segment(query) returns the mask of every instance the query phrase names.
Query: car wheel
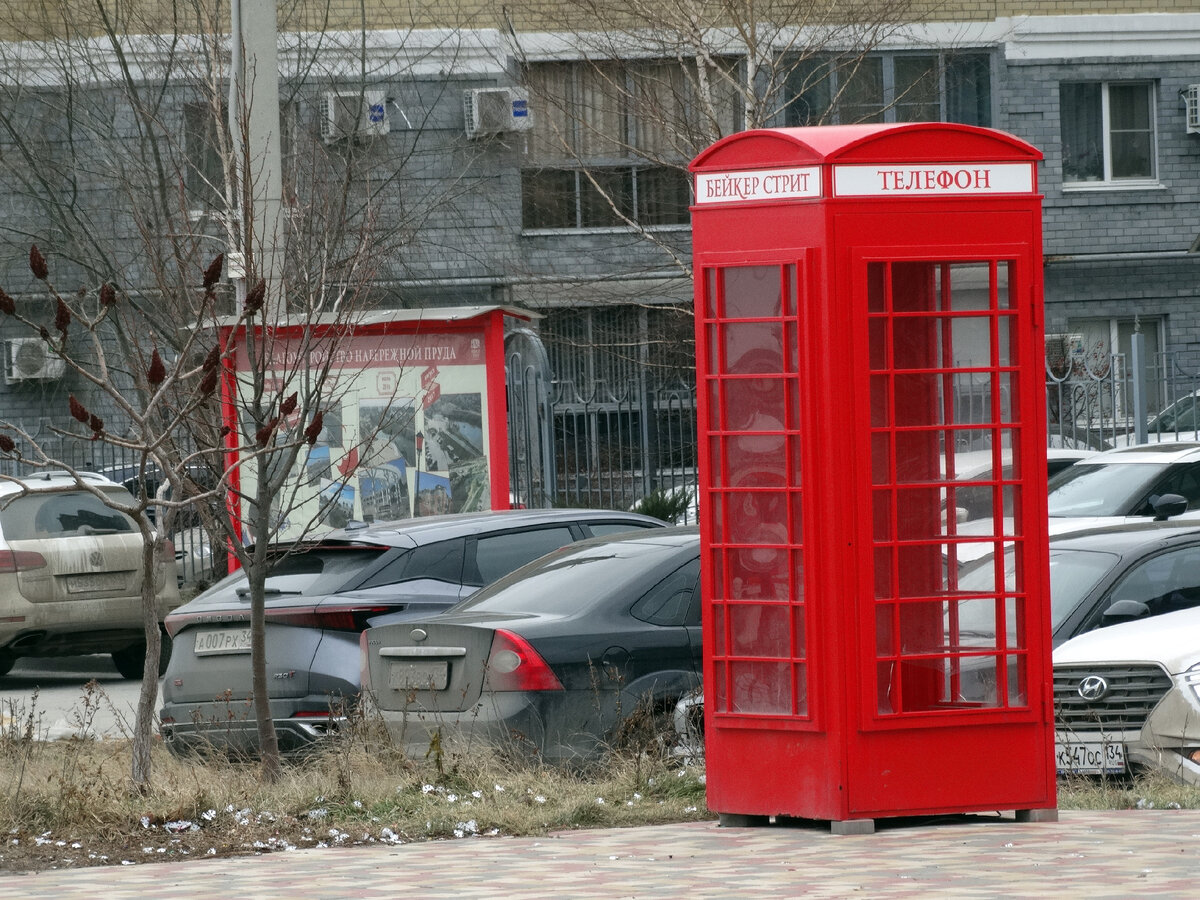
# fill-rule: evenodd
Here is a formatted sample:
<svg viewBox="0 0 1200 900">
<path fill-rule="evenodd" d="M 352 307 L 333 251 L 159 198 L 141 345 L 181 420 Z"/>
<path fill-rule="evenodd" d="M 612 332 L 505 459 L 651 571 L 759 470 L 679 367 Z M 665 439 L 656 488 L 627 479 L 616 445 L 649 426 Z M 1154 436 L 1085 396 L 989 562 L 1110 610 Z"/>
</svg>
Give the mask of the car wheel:
<svg viewBox="0 0 1200 900">
<path fill-rule="evenodd" d="M 145 643 L 139 643 L 118 651 L 113 651 L 111 655 L 115 666 L 122 677 L 131 680 L 137 680 L 143 678 L 146 650 Z M 164 631 L 161 635 L 161 645 L 158 669 L 158 674 L 160 678 L 165 672 L 170 659 L 172 644 L 171 639 Z"/>
<path fill-rule="evenodd" d="M 0 652 L 0 677 L 9 673 L 15 664 L 17 658 L 11 654 L 4 652 Z"/>
</svg>

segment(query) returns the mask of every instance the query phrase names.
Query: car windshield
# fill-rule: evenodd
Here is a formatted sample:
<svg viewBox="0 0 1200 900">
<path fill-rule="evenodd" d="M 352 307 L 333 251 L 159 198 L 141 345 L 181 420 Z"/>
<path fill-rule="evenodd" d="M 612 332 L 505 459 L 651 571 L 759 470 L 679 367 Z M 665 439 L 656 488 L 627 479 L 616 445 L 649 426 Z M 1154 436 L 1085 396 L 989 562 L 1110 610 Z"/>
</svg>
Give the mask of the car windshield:
<svg viewBox="0 0 1200 900">
<path fill-rule="evenodd" d="M 1113 553 L 1085 550 L 1052 548 L 1049 556 L 1050 578 L 1051 620 L 1052 630 L 1056 630 L 1079 605 L 1105 575 L 1118 564 L 1120 557 Z M 995 629 L 994 615 L 986 605 L 977 603 L 963 603 L 958 622 L 963 633 L 992 634 Z M 960 590 L 970 592 L 993 592 L 995 579 L 992 560 L 990 556 L 960 574 L 958 584 Z M 1005 555 L 1005 581 L 1007 590 L 1014 590 L 1016 559 L 1014 552 L 1010 549 Z"/>
<path fill-rule="evenodd" d="M 586 608 L 603 598 L 620 592 L 661 567 L 665 576 L 672 561 L 682 565 L 678 545 L 622 541 L 583 547 L 565 548 L 520 568 L 453 607 L 454 613 L 469 609 L 475 612 L 561 613 L 567 609 L 573 612 Z"/>
<path fill-rule="evenodd" d="M 363 571 L 389 549 L 385 547 L 361 547 L 320 546 L 285 556 L 274 565 L 267 576 L 265 587 L 267 592 L 310 596 L 332 593 L 343 587 L 354 573 Z M 217 583 L 203 595 L 207 599 L 244 594 L 248 587 L 246 574 L 240 571 L 231 574 Z"/>
<path fill-rule="evenodd" d="M 138 526 L 130 517 L 105 505 L 103 501 L 86 491 L 70 492 L 35 492 L 13 498 L 0 509 L 0 526 L 8 540 L 27 540 L 39 538 L 138 532 Z M 112 495 L 116 502 L 132 505 L 133 499 L 121 488 L 103 489 Z"/>
<path fill-rule="evenodd" d="M 1169 406 L 1153 419 L 1150 425 L 1150 430 L 1157 433 L 1181 430 L 1191 430 L 1196 428 L 1197 413 L 1200 412 L 1200 396 L 1189 396 L 1177 401 Z"/>
<path fill-rule="evenodd" d="M 1050 481 L 1048 493 L 1048 508 L 1050 517 L 1091 516 L 1118 516 L 1132 513 L 1131 505 L 1138 501 L 1167 469 L 1167 464 L 1137 463 L 1122 463 L 1090 464 L 1082 461 L 1062 471 Z"/>
</svg>

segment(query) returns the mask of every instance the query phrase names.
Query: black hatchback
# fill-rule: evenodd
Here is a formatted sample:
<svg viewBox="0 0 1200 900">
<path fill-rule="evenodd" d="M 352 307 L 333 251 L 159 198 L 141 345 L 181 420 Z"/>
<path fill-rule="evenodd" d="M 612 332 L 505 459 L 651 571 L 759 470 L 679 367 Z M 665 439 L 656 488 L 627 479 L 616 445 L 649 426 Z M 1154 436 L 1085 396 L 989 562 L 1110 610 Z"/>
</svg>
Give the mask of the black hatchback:
<svg viewBox="0 0 1200 900">
<path fill-rule="evenodd" d="M 658 519 L 616 510 L 504 510 L 500 511 L 424 518 L 351 527 L 281 548 L 280 560 L 266 580 L 267 674 L 271 687 L 271 708 L 282 751 L 297 751 L 324 735 L 360 692 L 359 633 L 371 625 L 431 615 L 538 557 L 578 540 L 665 525 Z M 162 735 L 168 747 L 176 751 L 207 748 L 252 752 L 257 749 L 257 732 L 251 700 L 250 601 L 246 578 L 241 572 L 231 575 L 175 611 L 164 623 L 175 644 L 163 682 Z"/>
</svg>

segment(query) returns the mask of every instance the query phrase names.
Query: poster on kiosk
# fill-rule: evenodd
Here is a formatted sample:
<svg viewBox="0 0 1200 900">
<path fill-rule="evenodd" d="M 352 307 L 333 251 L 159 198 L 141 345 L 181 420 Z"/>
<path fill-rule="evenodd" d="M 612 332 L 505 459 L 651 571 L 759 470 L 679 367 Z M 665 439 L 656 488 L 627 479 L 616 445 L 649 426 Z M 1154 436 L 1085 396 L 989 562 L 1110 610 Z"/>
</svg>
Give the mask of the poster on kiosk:
<svg viewBox="0 0 1200 900">
<path fill-rule="evenodd" d="M 282 493 L 277 534 L 280 541 L 343 527 L 352 521 L 372 522 L 509 507 L 509 494 L 503 330 L 505 316 L 528 318 L 533 314 L 509 308 L 493 306 L 389 311 L 348 324 L 335 321 L 298 322 L 257 330 L 251 343 L 242 328 L 225 327 L 222 340 L 237 346 L 225 384 L 224 415 L 231 435 L 231 456 L 236 458 L 236 435 L 254 433 L 237 418 L 254 394 L 254 364 L 263 370 L 266 396 L 312 391 L 317 398 L 308 405 L 322 412 L 322 427 L 314 442 L 303 447 Z M 236 470 L 239 490 L 252 496 L 258 472 L 252 457 Z M 281 422 L 277 440 L 291 440 L 305 422 Z"/>
<path fill-rule="evenodd" d="M 725 824 L 752 824 L 783 816 L 830 821 L 835 832 L 870 831 L 876 818 L 1011 809 L 1021 820 L 1048 820 L 1056 815 L 1048 585 L 1039 151 L 1000 131 L 940 122 L 750 130 L 721 140 L 695 159 L 694 244 L 704 616 L 705 727 L 708 803 Z M 960 530 L 955 493 L 966 488 L 992 496 L 992 513 Z M 986 559 L 969 582 L 958 577 L 968 560 Z M 962 482 L 967 457 L 983 471 Z"/>
</svg>

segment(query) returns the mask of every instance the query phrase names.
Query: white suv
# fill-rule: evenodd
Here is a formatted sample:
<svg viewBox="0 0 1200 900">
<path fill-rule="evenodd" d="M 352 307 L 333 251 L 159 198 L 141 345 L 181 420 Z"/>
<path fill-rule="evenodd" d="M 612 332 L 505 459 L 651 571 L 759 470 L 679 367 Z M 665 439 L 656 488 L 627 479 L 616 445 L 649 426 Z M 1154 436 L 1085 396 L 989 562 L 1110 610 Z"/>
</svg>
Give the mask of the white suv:
<svg viewBox="0 0 1200 900">
<path fill-rule="evenodd" d="M 1064 643 L 1054 650 L 1054 691 L 1056 714 L 1056 754 L 1059 773 L 1124 775 L 1148 768 L 1158 769 L 1187 784 L 1200 785 L 1200 608 L 1192 608 L 1093 630 Z"/>
<path fill-rule="evenodd" d="M 134 519 L 107 506 L 64 472 L 43 472 L 16 480 L 0 479 L 0 676 L 8 672 L 18 658 L 110 653 L 119 672 L 126 678 L 142 677 L 145 648 L 140 592 L 142 540 Z M 159 620 L 180 604 L 172 550 L 154 571 Z M 124 487 L 100 475 L 86 474 L 84 480 L 104 493 L 117 495 L 132 504 L 134 499 Z M 162 668 L 169 649 L 164 643 Z"/>
</svg>

